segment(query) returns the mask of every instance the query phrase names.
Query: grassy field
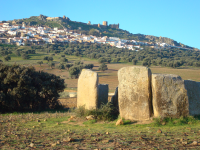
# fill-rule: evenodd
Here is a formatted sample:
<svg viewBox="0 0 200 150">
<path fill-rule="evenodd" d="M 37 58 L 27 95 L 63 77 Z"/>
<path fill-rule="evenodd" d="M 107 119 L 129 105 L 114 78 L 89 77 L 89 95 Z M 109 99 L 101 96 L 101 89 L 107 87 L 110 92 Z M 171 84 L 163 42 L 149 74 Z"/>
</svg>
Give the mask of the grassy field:
<svg viewBox="0 0 200 150">
<path fill-rule="evenodd" d="M 174 120 L 167 123 L 155 121 L 145 122 L 133 122 L 126 120 L 123 126 L 116 126 L 115 124 L 117 120 L 111 121 L 95 121 L 97 120 L 88 121 L 84 118 L 75 117 L 75 118 L 69 121 L 70 116 L 74 116 L 74 112 L 55 112 L 53 113 L 47 112 L 41 113 L 7 114 L 0 114 L 0 149 L 97 149 L 116 149 L 120 148 L 127 149 L 189 149 L 187 148 L 196 149 L 200 149 L 200 132 L 200 120 L 190 119 L 188 121 L 180 120 Z M 33 65 L 37 70 L 42 70 L 46 72 L 55 74 L 64 79 L 67 86 L 66 91 L 73 92 L 77 90 L 77 79 L 70 79 L 68 71 L 66 69 L 62 70 L 56 69 L 56 67 L 52 69 L 48 66 L 47 61 L 42 61 L 45 63 L 40 66 L 36 63 L 48 54 L 38 53 L 30 56 L 32 57 L 28 60 L 24 60 L 20 57 L 16 57 L 13 53 L 11 56 L 11 60 L 4 63 L 9 64 L 19 64 L 27 66 Z M 125 63 L 113 63 L 107 64 L 109 69 L 103 72 L 98 70 L 99 64 L 96 60 L 71 56 L 66 56 L 70 63 L 72 63 L 77 60 L 82 60 L 84 64 L 93 63 L 94 65 L 93 71 L 98 72 L 100 84 L 109 84 L 109 92 L 114 92 L 116 87 L 118 86 L 118 82 L 117 73 L 120 68 L 133 65 Z M 200 81 L 200 69 L 196 68 L 178 68 L 180 69 L 166 68 L 154 66 L 150 68 L 153 73 L 175 74 L 180 75 L 184 80 L 191 79 L 195 81 Z M 59 58 L 62 54 L 59 54 L 53 57 L 57 67 L 59 63 Z"/>
<path fill-rule="evenodd" d="M 65 83 L 67 84 L 68 90 L 72 90 L 76 91 L 77 87 L 77 83 L 78 79 L 70 79 L 67 69 L 62 70 L 56 69 L 56 67 L 52 69 L 48 66 L 48 62 L 47 61 L 43 61 L 44 65 L 43 63 L 41 66 L 37 64 L 37 62 L 42 60 L 44 56 L 49 56 L 52 54 L 45 54 L 42 52 L 37 52 L 37 54 L 32 54 L 30 59 L 28 60 L 24 60 L 20 57 L 16 57 L 13 53 L 11 56 L 11 60 L 7 62 L 3 62 L 6 64 L 14 64 L 14 63 L 23 65 L 28 66 L 29 66 L 33 65 L 36 69 L 37 70 L 42 70 L 49 73 L 55 74 L 59 76 L 64 79 L 65 79 Z M 107 64 L 108 68 L 109 69 L 103 72 L 101 71 L 97 71 L 100 65 L 97 60 L 93 59 L 84 58 L 82 57 L 70 56 L 66 55 L 66 57 L 69 61 L 69 63 L 72 63 L 77 60 L 80 60 L 84 62 L 84 64 L 92 63 L 94 66 L 93 71 L 97 72 L 99 76 L 99 83 L 102 84 L 109 84 L 109 92 L 114 92 L 116 87 L 118 86 L 118 80 L 117 73 L 120 68 L 128 66 L 132 66 L 132 64 L 130 63 L 113 63 Z M 153 73 L 174 74 L 179 75 L 185 80 L 190 79 L 196 81 L 200 81 L 200 68 L 179 68 L 177 69 L 164 67 L 154 66 L 150 68 L 152 72 Z M 61 56 L 61 54 L 55 54 L 57 55 L 53 56 L 56 66 L 58 65 L 60 60 L 59 59 Z M 141 64 L 141 62 L 138 63 Z"/>
<path fill-rule="evenodd" d="M 0 115 L 0 128 L 1 132 L 0 137 L 0 149 L 96 149 L 94 148 L 102 149 L 116 149 L 120 148 L 127 149 L 189 149 L 187 148 L 196 149 L 200 149 L 200 131 L 199 120 L 192 119 L 186 123 L 180 124 L 181 120 L 175 120 L 164 125 L 160 125 L 155 121 L 148 124 L 144 124 L 141 122 L 136 122 L 124 121 L 124 125 L 116 126 L 115 124 L 117 120 L 108 122 L 92 120 L 88 121 L 84 118 L 75 117 L 69 121 L 70 116 L 74 116 L 74 112 L 56 112 L 52 113 L 44 112 L 42 113 L 11 114 Z"/>
</svg>

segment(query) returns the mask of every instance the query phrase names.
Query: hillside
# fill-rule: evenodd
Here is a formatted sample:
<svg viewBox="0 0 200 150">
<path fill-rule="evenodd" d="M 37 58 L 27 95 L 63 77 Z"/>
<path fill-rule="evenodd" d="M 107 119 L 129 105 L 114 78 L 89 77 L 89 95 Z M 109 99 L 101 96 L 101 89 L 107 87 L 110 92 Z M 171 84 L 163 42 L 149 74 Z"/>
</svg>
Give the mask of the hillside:
<svg viewBox="0 0 200 150">
<path fill-rule="evenodd" d="M 121 39 L 134 40 L 142 42 L 146 42 L 155 43 L 157 42 L 164 43 L 174 46 L 182 47 L 184 48 L 195 49 L 191 47 L 178 42 L 172 39 L 164 37 L 158 37 L 150 35 L 138 34 L 133 34 L 125 30 L 119 28 L 119 26 L 115 24 L 113 25 L 102 25 L 79 22 L 75 21 L 71 21 L 68 17 L 62 16 L 64 17 L 55 17 L 53 18 L 42 15 L 39 16 L 31 16 L 30 18 L 26 18 L 14 20 L 6 21 L 11 23 L 12 24 L 22 25 L 23 21 L 26 25 L 31 26 L 47 26 L 51 28 L 58 27 L 56 28 L 62 29 L 64 28 L 69 30 L 73 30 L 74 32 L 86 34 L 87 35 L 91 29 L 93 29 L 98 32 L 100 36 L 117 37 Z"/>
</svg>

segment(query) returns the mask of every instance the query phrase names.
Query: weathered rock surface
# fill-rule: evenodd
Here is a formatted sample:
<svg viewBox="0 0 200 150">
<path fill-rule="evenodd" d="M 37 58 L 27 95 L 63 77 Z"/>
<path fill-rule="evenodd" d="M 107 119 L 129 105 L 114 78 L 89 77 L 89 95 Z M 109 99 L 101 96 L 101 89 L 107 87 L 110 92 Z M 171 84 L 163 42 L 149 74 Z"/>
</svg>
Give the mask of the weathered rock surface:
<svg viewBox="0 0 200 150">
<path fill-rule="evenodd" d="M 122 119 L 120 119 L 116 122 L 116 126 L 119 125 L 123 125 L 124 123 Z"/>
<path fill-rule="evenodd" d="M 95 118 L 95 116 L 94 115 L 93 115 L 86 116 L 86 119 L 89 120 L 94 120 Z"/>
<path fill-rule="evenodd" d="M 185 88 L 184 83 L 180 76 L 176 75 L 168 74 L 152 74 L 152 93 L 153 101 L 152 99 L 154 113 L 154 117 L 174 117 L 187 116 L 189 113 L 189 109 L 187 91 Z"/>
<path fill-rule="evenodd" d="M 85 108 L 90 110 L 92 109 L 96 109 L 98 106 L 98 75 L 97 73 L 92 71 L 88 69 L 83 69 L 79 77 L 78 82 L 77 100 L 77 107 L 79 108 L 81 106 L 85 106 Z"/>
<path fill-rule="evenodd" d="M 108 84 L 99 84 L 98 87 L 98 108 L 100 108 L 102 104 L 104 104 L 108 103 L 108 90 L 109 92 Z"/>
<path fill-rule="evenodd" d="M 191 80 L 184 80 L 185 87 L 187 91 L 189 104 L 189 114 L 194 116 L 195 115 L 200 115 L 200 82 L 196 82 Z"/>
<path fill-rule="evenodd" d="M 118 79 L 119 83 L 118 90 L 118 100 L 119 104 L 120 116 L 125 119 L 136 120 L 149 120 L 151 116 L 152 112 L 151 97 L 151 71 L 149 68 L 145 67 L 135 66 L 130 66 L 132 67 L 127 67 L 121 68 L 118 72 Z"/>
</svg>

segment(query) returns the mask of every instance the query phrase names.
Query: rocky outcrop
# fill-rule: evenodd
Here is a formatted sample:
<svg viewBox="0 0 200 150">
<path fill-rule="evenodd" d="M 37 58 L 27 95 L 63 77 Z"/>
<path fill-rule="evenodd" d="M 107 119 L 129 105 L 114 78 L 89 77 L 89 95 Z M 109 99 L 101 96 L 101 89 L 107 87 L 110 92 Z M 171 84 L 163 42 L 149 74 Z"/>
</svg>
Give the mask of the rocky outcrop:
<svg viewBox="0 0 200 150">
<path fill-rule="evenodd" d="M 189 113 L 189 106 L 188 101 L 187 90 L 185 89 L 184 82 L 181 78 L 181 77 L 177 75 L 167 74 L 152 74 L 152 95 L 153 99 L 152 100 L 154 113 L 154 117 L 174 117 L 187 116 Z"/>
<path fill-rule="evenodd" d="M 79 77 L 78 82 L 77 100 L 77 107 L 79 108 L 81 106 L 85 106 L 86 109 L 94 109 L 98 108 L 98 75 L 97 73 L 92 71 L 88 69 L 83 69 Z"/>
<path fill-rule="evenodd" d="M 109 89 L 108 88 L 108 84 L 99 84 L 98 87 L 98 108 L 99 108 L 104 104 L 108 103 L 108 93 Z"/>
<path fill-rule="evenodd" d="M 185 87 L 187 91 L 188 98 L 189 104 L 189 114 L 193 116 L 198 115 L 200 115 L 200 82 L 196 82 L 191 80 L 184 80 Z"/>
<path fill-rule="evenodd" d="M 151 116 L 152 112 L 151 99 L 151 71 L 149 68 L 145 67 L 135 66 L 130 66 L 132 67 L 127 67 L 121 68 L 118 72 L 118 79 L 119 83 L 118 90 L 118 98 L 119 106 L 120 116 L 125 119 L 136 120 L 149 120 Z"/>
</svg>

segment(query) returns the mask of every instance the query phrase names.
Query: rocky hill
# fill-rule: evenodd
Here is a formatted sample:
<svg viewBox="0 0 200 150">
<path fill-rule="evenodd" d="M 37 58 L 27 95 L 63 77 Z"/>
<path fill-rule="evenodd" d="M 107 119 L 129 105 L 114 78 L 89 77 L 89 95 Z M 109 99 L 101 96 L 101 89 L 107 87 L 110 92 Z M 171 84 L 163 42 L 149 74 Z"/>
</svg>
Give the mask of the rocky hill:
<svg viewBox="0 0 200 150">
<path fill-rule="evenodd" d="M 133 34 L 125 30 L 119 28 L 119 26 L 115 25 L 108 26 L 108 25 L 93 24 L 80 22 L 75 21 L 71 21 L 68 17 L 62 16 L 64 17 L 49 17 L 42 15 L 38 16 L 31 16 L 30 18 L 26 18 L 14 20 L 6 21 L 13 24 L 17 24 L 21 25 L 23 23 L 30 26 L 47 26 L 52 28 L 56 27 L 61 29 L 66 28 L 64 29 L 72 30 L 75 32 L 86 34 L 89 34 L 89 31 L 93 29 L 94 30 L 98 32 L 100 36 L 117 37 L 122 38 L 120 39 L 134 40 L 144 42 L 150 42 L 155 43 L 157 42 L 162 43 L 166 43 L 173 46 L 178 46 L 180 47 L 194 49 L 193 47 L 190 47 L 181 43 L 179 43 L 176 41 L 172 39 L 164 37 L 158 37 L 150 35 L 138 34 Z"/>
</svg>

